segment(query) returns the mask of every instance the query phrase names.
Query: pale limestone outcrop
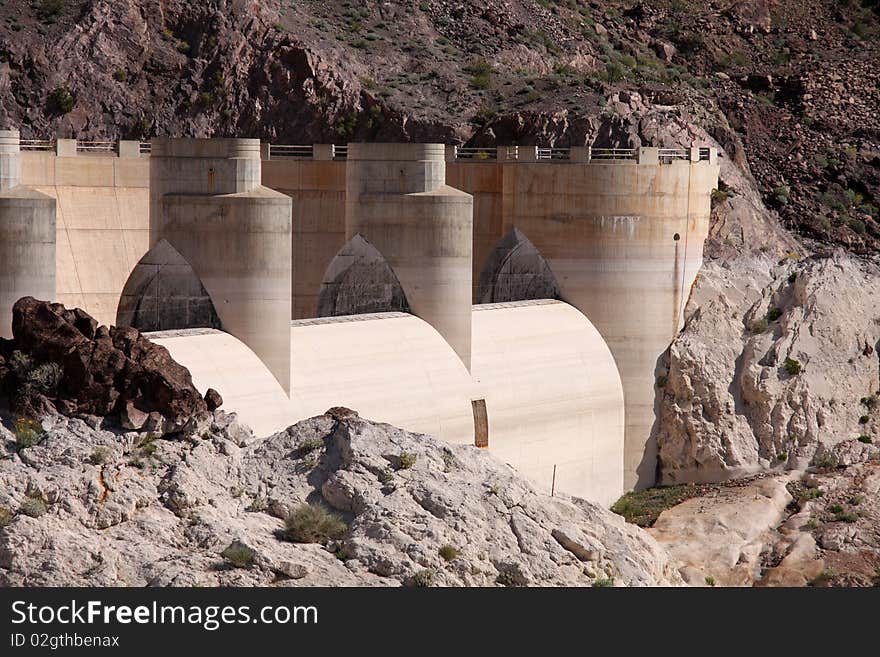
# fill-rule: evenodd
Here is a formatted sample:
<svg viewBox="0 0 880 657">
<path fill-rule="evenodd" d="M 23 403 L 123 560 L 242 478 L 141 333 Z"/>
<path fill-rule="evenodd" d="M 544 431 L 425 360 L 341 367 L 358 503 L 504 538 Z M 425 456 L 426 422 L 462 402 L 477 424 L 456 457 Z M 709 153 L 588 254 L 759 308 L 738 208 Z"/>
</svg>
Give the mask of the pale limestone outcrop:
<svg viewBox="0 0 880 657">
<path fill-rule="evenodd" d="M 46 438 L 37 446 L 16 450 L 11 432 L 0 429 L 0 441 L 8 456 L 0 462 L 0 505 L 18 511 L 28 497 L 43 500 L 48 512 L 33 518 L 21 510 L 0 533 L 0 586 L 64 585 L 206 586 L 223 585 L 398 585 L 418 582 L 439 585 L 588 585 L 612 578 L 615 585 L 670 585 L 682 583 L 664 551 L 649 535 L 603 508 L 581 500 L 549 497 L 536 492 L 511 468 L 475 447 L 446 444 L 433 438 L 362 420 L 348 410 L 336 409 L 266 438 L 257 438 L 222 411 L 188 440 L 156 440 L 154 447 L 136 446 L 145 436 L 94 429 L 80 420 L 56 417 L 46 421 Z M 286 543 L 277 536 L 289 509 L 306 501 L 324 503 L 337 511 L 350 523 L 345 538 L 327 545 Z M 236 539 L 257 552 L 252 568 L 230 568 L 219 554 Z M 455 547 L 458 556 L 446 562 L 439 552 L 446 544 Z M 399 467 L 404 451 L 416 457 L 412 468 Z"/>
<path fill-rule="evenodd" d="M 688 323 L 669 349 L 667 378 L 659 394 L 660 417 L 657 429 L 663 482 L 721 480 L 766 469 L 803 467 L 813 459 L 821 445 L 829 446 L 862 435 L 877 435 L 878 356 L 876 350 L 880 332 L 880 280 L 876 266 L 839 253 L 831 257 L 774 263 L 768 259 L 736 260 L 735 269 L 716 263 L 706 266 L 691 300 Z"/>
</svg>

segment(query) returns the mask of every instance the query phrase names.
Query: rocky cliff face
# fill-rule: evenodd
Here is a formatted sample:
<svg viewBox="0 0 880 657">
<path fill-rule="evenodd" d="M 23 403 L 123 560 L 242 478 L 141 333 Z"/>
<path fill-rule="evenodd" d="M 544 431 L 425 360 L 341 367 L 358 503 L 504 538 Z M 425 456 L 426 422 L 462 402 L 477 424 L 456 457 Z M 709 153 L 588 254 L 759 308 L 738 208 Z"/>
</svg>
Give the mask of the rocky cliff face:
<svg viewBox="0 0 880 657">
<path fill-rule="evenodd" d="M 877 413 L 880 406 L 880 374 L 877 349 L 880 338 L 880 280 L 876 266 L 838 252 L 834 257 L 784 260 L 780 265 L 767 259 L 738 259 L 726 267 L 718 263 L 705 267 L 691 301 L 692 315 L 668 352 L 668 373 L 661 394 L 658 440 L 664 482 L 715 480 L 773 468 L 798 468 L 822 458 L 834 444 L 859 438 L 868 443 L 878 439 Z"/>
<path fill-rule="evenodd" d="M 538 494 L 513 470 L 479 448 L 454 445 L 360 419 L 351 410 L 335 409 L 267 438 L 256 438 L 231 416 L 218 412 L 187 440 L 155 440 L 154 435 L 96 430 L 80 420 L 54 416 L 45 419 L 38 443 L 26 448 L 6 426 L 0 429 L 0 586 L 74 585 L 186 586 L 431 585 L 671 585 L 683 583 L 662 549 L 649 535 L 595 504 Z M 329 520 L 316 508 L 330 507 L 338 518 Z"/>
<path fill-rule="evenodd" d="M 749 181 L 750 190 L 733 194 L 738 217 L 764 203 L 817 245 L 835 243 L 857 252 L 873 252 L 880 243 L 880 125 L 877 112 L 878 6 L 874 0 L 782 2 L 762 0 L 572 2 L 567 0 L 426 0 L 422 2 L 279 2 L 148 0 L 9 0 L 0 7 L 0 122 L 22 126 L 24 137 L 75 136 L 87 138 L 248 135 L 281 143 L 346 142 L 350 140 L 541 144 L 546 145 L 632 145 L 652 139 L 651 128 L 618 114 L 618 91 L 636 94 L 662 118 L 676 118 L 685 129 L 670 130 L 664 146 L 690 145 L 694 130 L 711 134 Z"/>
</svg>

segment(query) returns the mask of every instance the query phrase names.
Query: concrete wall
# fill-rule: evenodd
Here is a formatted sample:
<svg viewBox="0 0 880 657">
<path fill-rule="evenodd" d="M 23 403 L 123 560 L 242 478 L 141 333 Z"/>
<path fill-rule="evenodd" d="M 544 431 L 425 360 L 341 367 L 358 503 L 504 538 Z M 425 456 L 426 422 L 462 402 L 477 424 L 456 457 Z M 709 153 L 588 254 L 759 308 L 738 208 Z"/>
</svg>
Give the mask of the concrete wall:
<svg viewBox="0 0 880 657">
<path fill-rule="evenodd" d="M 127 279 L 137 263 L 150 247 L 149 212 L 149 159 L 145 157 L 118 157 L 114 154 L 76 154 L 75 149 L 61 156 L 45 151 L 22 152 L 22 182 L 56 200 L 56 237 L 57 301 L 71 307 L 81 307 L 103 324 L 115 324 L 118 302 Z"/>
<path fill-rule="evenodd" d="M 291 201 L 289 197 L 262 186 L 259 141 L 246 139 L 200 140 L 153 139 L 150 161 L 151 240 L 166 239 L 193 268 L 211 297 L 223 328 L 249 346 L 268 368 L 286 391 L 290 385 L 290 353 L 289 332 L 291 288 Z"/>
<path fill-rule="evenodd" d="M 466 367 L 470 366 L 472 275 L 472 196 L 445 185 L 445 147 L 441 144 L 350 144 L 346 174 L 346 236 L 362 235 L 385 257 L 402 285 L 412 312 L 433 326 L 457 353 Z"/>
<path fill-rule="evenodd" d="M 292 319 L 316 317 L 319 291 L 324 273 L 333 258 L 345 243 L 345 161 L 291 159 L 262 160 L 262 180 L 264 185 L 290 196 L 292 200 L 292 252 L 293 264 Z"/>
</svg>

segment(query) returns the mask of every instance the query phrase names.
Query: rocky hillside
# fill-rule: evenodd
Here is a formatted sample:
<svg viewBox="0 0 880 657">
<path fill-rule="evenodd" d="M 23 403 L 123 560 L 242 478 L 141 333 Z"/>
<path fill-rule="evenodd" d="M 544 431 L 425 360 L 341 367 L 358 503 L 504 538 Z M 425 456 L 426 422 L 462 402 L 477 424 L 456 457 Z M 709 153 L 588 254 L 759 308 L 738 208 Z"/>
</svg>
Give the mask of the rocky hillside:
<svg viewBox="0 0 880 657">
<path fill-rule="evenodd" d="M 796 3 L 773 0 L 672 0 L 589 2 L 571 0 L 465 0 L 298 2 L 228 0 L 9 0 L 0 6 L 0 122 L 21 125 L 25 136 L 142 137 L 153 135 L 250 135 L 288 144 L 355 140 L 434 140 L 450 142 L 627 145 L 653 142 L 650 126 L 619 116 L 614 100 L 622 90 L 680 127 L 670 131 L 670 145 L 687 144 L 697 130 L 718 141 L 750 185 L 748 195 L 778 211 L 785 224 L 818 243 L 839 243 L 856 252 L 874 252 L 880 242 L 880 97 L 878 61 L 879 10 L 877 0 L 806 0 Z"/>
<path fill-rule="evenodd" d="M 141 586 L 476 585 L 485 586 L 566 585 L 570 586 L 671 585 L 683 583 L 663 549 L 645 532 L 595 504 L 538 494 L 514 471 L 481 449 L 453 445 L 361 419 L 347 409 L 332 409 L 326 414 L 300 423 L 267 438 L 258 438 L 219 410 L 180 440 L 157 439 L 154 434 L 112 431 L 60 416 L 49 416 L 30 434 L 0 426 L 0 586 L 117 585 Z"/>
</svg>

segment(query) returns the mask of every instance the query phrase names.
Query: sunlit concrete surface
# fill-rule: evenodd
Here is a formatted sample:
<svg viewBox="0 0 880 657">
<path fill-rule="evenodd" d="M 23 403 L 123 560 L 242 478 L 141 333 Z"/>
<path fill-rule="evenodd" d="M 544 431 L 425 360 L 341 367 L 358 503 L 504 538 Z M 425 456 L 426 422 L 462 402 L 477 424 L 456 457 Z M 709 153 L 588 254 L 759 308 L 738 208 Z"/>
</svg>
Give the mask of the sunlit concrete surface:
<svg viewBox="0 0 880 657">
<path fill-rule="evenodd" d="M 472 375 L 485 391 L 489 423 L 489 450 L 518 470 L 545 492 L 550 493 L 555 481 L 554 489 L 610 505 L 623 493 L 624 398 L 620 378 L 611 352 L 598 332 L 581 312 L 567 304 L 553 301 L 528 301 L 474 306 Z"/>
</svg>

